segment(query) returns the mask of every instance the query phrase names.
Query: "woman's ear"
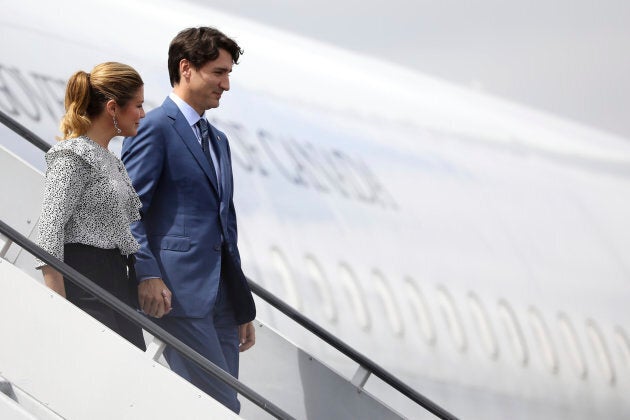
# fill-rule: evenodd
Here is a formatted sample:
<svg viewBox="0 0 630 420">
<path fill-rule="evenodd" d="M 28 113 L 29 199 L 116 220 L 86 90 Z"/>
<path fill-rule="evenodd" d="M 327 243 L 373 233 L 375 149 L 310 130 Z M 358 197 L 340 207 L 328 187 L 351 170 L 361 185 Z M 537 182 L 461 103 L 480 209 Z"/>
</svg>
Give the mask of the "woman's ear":
<svg viewBox="0 0 630 420">
<path fill-rule="evenodd" d="M 116 114 L 116 112 L 117 104 L 115 100 L 111 99 L 106 103 L 105 107 L 106 111 L 109 115 L 109 116 L 113 118 Z"/>
</svg>

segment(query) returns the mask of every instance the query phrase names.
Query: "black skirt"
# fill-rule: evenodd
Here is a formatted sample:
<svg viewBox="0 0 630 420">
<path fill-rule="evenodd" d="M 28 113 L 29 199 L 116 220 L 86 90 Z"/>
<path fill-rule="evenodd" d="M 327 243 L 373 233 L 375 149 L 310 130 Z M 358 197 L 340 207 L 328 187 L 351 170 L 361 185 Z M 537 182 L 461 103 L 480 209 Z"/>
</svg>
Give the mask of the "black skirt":
<svg viewBox="0 0 630 420">
<path fill-rule="evenodd" d="M 133 308 L 138 310 L 138 303 L 137 284 L 135 278 L 128 277 L 127 262 L 127 257 L 122 255 L 118 249 L 105 249 L 77 243 L 73 243 L 64 245 L 64 262 Z M 134 324 L 126 318 L 104 304 L 95 297 L 64 278 L 66 294 L 68 300 L 123 337 L 142 350 L 146 350 L 142 329 Z"/>
</svg>

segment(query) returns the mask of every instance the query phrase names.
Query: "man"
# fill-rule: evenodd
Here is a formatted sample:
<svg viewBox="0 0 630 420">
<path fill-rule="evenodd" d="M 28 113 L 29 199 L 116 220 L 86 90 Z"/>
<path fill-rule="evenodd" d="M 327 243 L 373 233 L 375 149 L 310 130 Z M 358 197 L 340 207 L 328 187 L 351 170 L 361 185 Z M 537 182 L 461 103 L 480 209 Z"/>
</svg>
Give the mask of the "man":
<svg viewBox="0 0 630 420">
<path fill-rule="evenodd" d="M 255 308 L 250 289 L 240 267 L 240 257 L 237 245 L 237 228 L 233 197 L 233 182 L 230 150 L 226 136 L 206 121 L 205 111 L 219 106 L 221 95 L 229 89 L 229 76 L 242 51 L 236 42 L 214 28 L 202 27 L 183 30 L 170 43 L 168 61 L 169 76 L 173 90 L 161 106 L 148 113 L 140 125 L 136 136 L 123 140 L 122 159 L 142 202 L 142 220 L 131 227 L 141 247 L 135 258 L 140 306 L 147 315 L 157 318 L 160 325 L 217 365 L 237 378 L 239 352 L 254 346 L 255 334 L 252 322 L 255 316 Z M 241 407 L 234 390 L 209 375 L 168 346 L 164 355 L 173 370 L 237 413 Z"/>
</svg>

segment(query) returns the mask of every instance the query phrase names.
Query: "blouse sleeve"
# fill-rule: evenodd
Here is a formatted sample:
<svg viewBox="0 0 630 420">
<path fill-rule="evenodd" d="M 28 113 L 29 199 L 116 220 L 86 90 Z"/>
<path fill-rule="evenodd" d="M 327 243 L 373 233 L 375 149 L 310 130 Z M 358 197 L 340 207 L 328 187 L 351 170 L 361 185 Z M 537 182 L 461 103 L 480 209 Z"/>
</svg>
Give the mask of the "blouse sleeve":
<svg viewBox="0 0 630 420">
<path fill-rule="evenodd" d="M 39 221 L 39 246 L 60 260 L 64 260 L 64 240 L 65 226 L 75 210 L 87 183 L 89 172 L 89 165 L 77 155 L 70 151 L 59 151 L 50 157 L 47 170 L 42 209 Z M 38 268 L 46 264 L 42 260 L 37 260 Z"/>
</svg>

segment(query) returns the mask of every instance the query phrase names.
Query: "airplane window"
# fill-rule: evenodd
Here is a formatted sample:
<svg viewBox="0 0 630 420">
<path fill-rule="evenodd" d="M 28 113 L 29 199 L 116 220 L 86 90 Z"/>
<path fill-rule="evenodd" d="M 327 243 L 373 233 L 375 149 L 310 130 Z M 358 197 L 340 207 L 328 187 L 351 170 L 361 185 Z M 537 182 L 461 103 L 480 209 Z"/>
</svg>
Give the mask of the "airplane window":
<svg viewBox="0 0 630 420">
<path fill-rule="evenodd" d="M 599 367 L 607 382 L 612 385 L 614 384 L 616 380 L 614 368 L 602 333 L 599 328 L 593 320 L 590 319 L 586 321 L 586 327 L 587 335 L 590 341 L 591 347 L 598 362 Z"/>
<path fill-rule="evenodd" d="M 624 363 L 627 368 L 630 368 L 630 341 L 628 337 L 624 331 L 621 327 L 615 327 L 615 339 L 617 343 L 618 350 Z"/>
<path fill-rule="evenodd" d="M 468 301 L 471 313 L 476 325 L 478 334 L 480 338 L 483 347 L 491 359 L 497 359 L 499 352 L 497 340 L 491 325 L 486 311 L 478 297 L 472 292 L 468 292 Z"/>
<path fill-rule="evenodd" d="M 502 321 L 512 346 L 513 351 L 516 359 L 523 366 L 527 365 L 529 357 L 528 351 L 523 333 L 519 325 L 518 321 L 514 312 L 510 305 L 503 299 L 499 301 L 499 316 Z"/>
<path fill-rule="evenodd" d="M 449 293 L 444 287 L 440 286 L 437 291 L 438 297 L 438 304 L 441 309 L 443 315 L 449 331 L 456 347 L 461 352 L 465 352 L 467 345 L 465 333 L 460 318 L 453 300 Z"/>
<path fill-rule="evenodd" d="M 271 260 L 281 283 L 282 283 L 284 290 L 284 296 L 288 304 L 292 306 L 296 309 L 301 309 L 301 304 L 292 273 L 287 259 L 280 250 L 280 249 L 275 246 L 271 248 Z M 266 283 L 271 284 L 277 283 L 271 280 Z"/>
<path fill-rule="evenodd" d="M 404 332 L 403 324 L 391 290 L 387 284 L 386 280 L 381 272 L 377 270 L 373 270 L 373 278 L 377 293 L 385 309 L 386 315 L 393 332 L 397 336 L 402 336 Z"/>
<path fill-rule="evenodd" d="M 565 348 L 569 354 L 573 364 L 574 369 L 580 379 L 586 379 L 587 375 L 587 366 L 582 348 L 579 341 L 576 333 L 567 315 L 562 313 L 558 317 L 558 321 L 560 330 L 560 334 Z"/>
<path fill-rule="evenodd" d="M 337 319 L 337 311 L 333 301 L 331 290 L 330 286 L 319 263 L 314 256 L 308 254 L 305 258 L 305 269 L 313 283 L 315 284 L 320 296 L 323 313 L 326 318 L 333 323 L 336 323 Z"/>
<path fill-rule="evenodd" d="M 540 312 L 535 307 L 529 307 L 529 320 L 535 337 L 542 352 L 543 358 L 547 366 L 552 373 L 557 373 L 559 368 L 558 363 L 558 356 L 550 335 L 549 330 Z"/>
<path fill-rule="evenodd" d="M 355 314 L 356 319 L 360 327 L 365 331 L 369 331 L 371 327 L 371 321 L 365 306 L 365 300 L 362 292 L 358 284 L 355 274 L 347 264 L 342 262 L 339 267 L 340 279 L 342 285 L 346 293 L 348 300 L 351 304 Z"/>
<path fill-rule="evenodd" d="M 434 345 L 436 341 L 436 336 L 434 327 L 426 301 L 419 288 L 416 286 L 411 278 L 405 278 L 405 289 L 410 308 L 414 314 L 422 336 L 428 345 Z"/>
</svg>

